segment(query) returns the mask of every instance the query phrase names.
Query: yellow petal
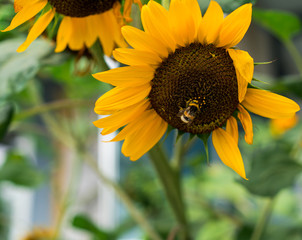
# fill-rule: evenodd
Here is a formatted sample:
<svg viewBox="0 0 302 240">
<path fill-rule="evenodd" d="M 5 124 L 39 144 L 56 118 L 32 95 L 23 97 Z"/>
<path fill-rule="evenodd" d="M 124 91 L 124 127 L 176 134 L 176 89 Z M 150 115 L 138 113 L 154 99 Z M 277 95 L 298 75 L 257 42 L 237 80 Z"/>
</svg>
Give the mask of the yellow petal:
<svg viewBox="0 0 302 240">
<path fill-rule="evenodd" d="M 228 133 L 224 130 L 220 128 L 218 128 L 213 131 L 212 136 L 212 141 L 215 149 L 222 162 L 226 165 L 231 168 L 241 176 L 242 178 L 247 179 L 246 177 L 243 160 L 242 159 L 241 154 L 237 145 L 233 137 Z"/>
<path fill-rule="evenodd" d="M 163 58 L 167 57 L 169 52 L 168 51 L 167 47 L 158 39 L 143 31 L 138 29 L 131 26 L 124 26 L 122 29 L 122 33 L 126 41 L 134 48 L 139 50 L 155 52 L 158 55 Z"/>
<path fill-rule="evenodd" d="M 89 16 L 84 18 L 86 22 L 86 31 L 85 44 L 88 48 L 91 47 L 96 40 L 97 38 L 97 31 L 96 33 L 95 28 L 96 26 L 94 24 L 93 16 Z"/>
<path fill-rule="evenodd" d="M 245 132 L 245 141 L 249 144 L 253 144 L 253 129 L 252 120 L 249 113 L 239 104 L 237 108 L 238 108 L 239 111 L 238 116 L 239 120 L 240 120 Z"/>
<path fill-rule="evenodd" d="M 58 30 L 56 47 L 55 52 L 60 52 L 64 50 L 66 48 L 72 33 L 72 28 L 73 26 L 70 17 L 64 16 L 61 22 Z"/>
<path fill-rule="evenodd" d="M 168 14 L 169 18 L 169 24 L 174 37 L 177 44 L 182 46 L 186 46 L 185 45 L 193 42 L 197 31 L 197 26 L 195 26 L 194 20 L 192 16 L 192 13 L 186 4 L 186 2 L 181 0 L 174 0 L 172 1 L 171 1 L 169 10 Z"/>
<path fill-rule="evenodd" d="M 143 112 L 147 110 L 148 107 L 150 107 L 150 101 L 146 99 L 134 106 L 131 106 L 121 110 L 114 113 L 110 116 L 100 119 L 94 122 L 94 125 L 99 128 L 103 128 L 102 134 L 104 135 L 109 134 L 115 131 L 125 125 L 141 116 Z"/>
<path fill-rule="evenodd" d="M 25 22 L 32 18 L 36 15 L 46 6 L 47 2 L 47 0 L 37 0 L 30 3 L 29 3 L 23 7 L 22 8 L 16 15 L 16 16 L 12 19 L 11 24 L 5 29 L 1 31 L 4 32 L 9 31 L 19 26 Z"/>
<path fill-rule="evenodd" d="M 261 116 L 274 119 L 281 118 L 288 118 L 293 116 L 295 112 L 299 111 L 301 109 L 297 103 L 290 99 L 277 94 L 262 90 L 250 88 L 248 88 L 245 98 L 242 104 L 246 109 L 252 112 Z"/>
<path fill-rule="evenodd" d="M 92 19 L 95 21 L 94 25 L 97 26 L 96 30 L 104 51 L 105 55 L 110 56 L 112 55 L 112 52 L 114 48 L 114 38 L 113 31 L 112 27 L 109 27 L 107 26 L 111 26 L 110 20 L 110 16 L 107 12 L 110 12 L 112 10 L 110 10 L 104 13 L 95 15 L 95 18 Z"/>
<path fill-rule="evenodd" d="M 131 65 L 151 65 L 155 66 L 160 65 L 158 64 L 162 62 L 162 59 L 157 55 L 153 53 L 134 49 L 124 48 L 118 48 L 114 50 L 113 55 L 116 60 L 124 64 Z"/>
<path fill-rule="evenodd" d="M 115 86 L 126 87 L 133 87 L 147 84 L 148 83 L 153 79 L 154 75 L 154 69 L 148 66 L 125 66 L 127 67 L 123 67 L 112 69 L 107 71 L 94 74 L 93 73 L 93 77 L 100 81 L 105 82 L 111 84 Z"/>
<path fill-rule="evenodd" d="M 125 0 L 124 3 L 123 16 L 126 22 L 131 22 L 132 20 L 131 15 L 130 17 L 131 13 L 132 5 L 132 0 Z"/>
<path fill-rule="evenodd" d="M 219 4 L 215 1 L 211 1 L 207 10 L 200 23 L 198 31 L 198 35 L 197 35 L 199 42 L 211 44 L 211 43 L 215 44 L 218 40 L 219 33 L 224 17 L 223 12 Z"/>
<path fill-rule="evenodd" d="M 227 120 L 226 127 L 226 132 L 230 134 L 234 139 L 236 143 L 237 144 L 238 144 L 238 140 L 239 136 L 238 131 L 238 127 L 237 120 L 232 116 Z"/>
<path fill-rule="evenodd" d="M 70 49 L 76 51 L 82 49 L 84 46 L 84 39 L 86 32 L 85 24 L 83 19 L 81 18 L 76 18 L 72 17 L 70 18 L 71 24 L 71 36 L 70 36 L 68 44 Z"/>
<path fill-rule="evenodd" d="M 186 5 L 188 8 L 189 13 L 191 13 L 193 19 L 195 30 L 195 36 L 193 37 L 196 37 L 198 29 L 202 19 L 202 17 L 199 4 L 198 5 L 198 1 L 194 0 L 184 0 Z"/>
<path fill-rule="evenodd" d="M 153 119 L 154 119 L 156 112 L 153 110 L 149 110 L 144 112 L 143 112 L 141 116 L 136 119 L 135 119 L 122 129 L 111 141 L 111 142 L 116 141 L 120 141 L 126 138 L 126 137 L 136 133 L 138 130 L 144 128 L 148 122 L 149 122 Z M 125 149 L 125 146 L 124 147 Z"/>
<path fill-rule="evenodd" d="M 157 114 L 154 110 L 148 110 L 153 113 L 150 118 L 145 120 L 145 125 L 141 128 L 137 128 L 134 133 L 126 137 L 122 148 L 122 152 L 125 156 L 129 156 L 130 160 L 134 161 L 138 159 L 153 147 L 161 138 L 164 134 L 167 128 L 167 123 L 159 116 Z"/>
<path fill-rule="evenodd" d="M 245 4 L 234 11 L 225 18 L 222 24 L 221 30 L 219 36 L 219 42 L 217 46 L 219 47 L 223 47 L 228 48 L 236 45 L 241 41 L 249 27 L 251 22 L 252 12 L 252 3 L 247 3 L 249 4 Z"/>
<path fill-rule="evenodd" d="M 98 113 L 99 111 L 118 110 L 138 103 L 147 97 L 151 89 L 150 84 L 146 84 L 148 85 L 139 86 L 134 88 L 126 88 L 116 87 L 108 92 L 106 93 L 97 100 L 95 107 L 95 112 Z"/>
<path fill-rule="evenodd" d="M 25 5 L 29 3 L 28 0 L 14 0 L 14 9 L 16 13 L 20 11 Z"/>
<path fill-rule="evenodd" d="M 148 4 L 143 6 L 141 13 L 141 17 L 144 30 L 155 38 L 157 38 L 167 46 L 169 50 L 173 52 L 175 50 L 176 44 L 176 43 L 172 35 L 169 24 L 168 15 L 168 11 L 162 6 L 156 2 L 154 1 L 149 1 Z"/>
<path fill-rule="evenodd" d="M 113 40 L 115 44 L 116 45 L 120 47 L 126 47 L 128 46 L 124 40 L 124 39 L 121 32 L 121 28 L 122 26 L 115 15 L 113 9 L 110 10 L 105 12 L 101 14 L 104 20 L 103 21 L 105 22 L 105 26 L 107 29 L 107 31 L 110 30 L 110 34 L 112 35 Z M 121 4 L 117 3 L 115 4 L 119 5 Z"/>
<path fill-rule="evenodd" d="M 252 77 L 253 79 L 254 67 L 254 63 L 253 59 L 249 54 L 249 53 L 245 51 L 232 49 L 228 49 L 228 52 L 233 61 L 234 67 L 235 67 L 238 84 L 238 97 L 239 103 L 243 101 L 247 90 L 248 83 L 251 83 Z"/>
<path fill-rule="evenodd" d="M 152 128 L 149 128 L 149 131 L 143 132 L 146 133 L 142 136 L 142 140 L 140 143 L 139 148 L 137 148 L 137 151 L 132 154 L 131 153 L 130 160 L 134 161 L 138 159 L 142 156 L 152 148 L 153 148 L 156 143 L 160 140 L 165 133 L 167 129 L 168 125 L 163 119 L 157 119 L 159 120 L 154 120 L 153 124 L 153 131 Z M 143 140 L 144 142 L 145 140 L 147 144 L 142 145 Z"/>
<path fill-rule="evenodd" d="M 31 29 L 24 43 L 20 45 L 20 46 L 17 50 L 17 52 L 22 52 L 27 49 L 27 48 L 37 37 L 41 35 L 48 25 L 49 25 L 53 18 L 55 14 L 55 10 L 53 9 L 51 9 L 37 20 Z"/>
</svg>

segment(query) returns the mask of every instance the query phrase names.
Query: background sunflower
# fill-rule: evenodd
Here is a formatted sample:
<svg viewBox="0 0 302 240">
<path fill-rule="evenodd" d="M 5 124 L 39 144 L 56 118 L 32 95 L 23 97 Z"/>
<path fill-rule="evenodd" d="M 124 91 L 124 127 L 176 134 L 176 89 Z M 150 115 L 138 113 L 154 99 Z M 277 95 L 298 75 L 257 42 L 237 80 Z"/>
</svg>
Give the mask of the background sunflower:
<svg viewBox="0 0 302 240">
<path fill-rule="evenodd" d="M 57 13 L 55 24 L 57 23 L 59 18 L 61 19 L 60 26 L 59 25 L 56 41 L 56 52 L 62 52 L 67 46 L 72 50 L 80 50 L 85 47 L 91 47 L 96 40 L 99 39 L 103 47 L 104 53 L 108 56 L 110 56 L 115 46 L 126 46 L 120 32 L 120 28 L 123 24 L 123 18 L 120 12 L 121 5 L 119 1 L 110 0 L 106 1 L 96 1 L 52 0 L 31 0 L 27 1 L 19 0 L 15 0 L 14 3 L 16 14 L 11 23 L 3 32 L 12 30 L 34 17 L 42 11 L 41 15 L 33 25 L 25 42 L 19 47 L 17 51 L 20 52 L 24 51 L 36 38 L 42 34 L 52 21 Z"/>
</svg>

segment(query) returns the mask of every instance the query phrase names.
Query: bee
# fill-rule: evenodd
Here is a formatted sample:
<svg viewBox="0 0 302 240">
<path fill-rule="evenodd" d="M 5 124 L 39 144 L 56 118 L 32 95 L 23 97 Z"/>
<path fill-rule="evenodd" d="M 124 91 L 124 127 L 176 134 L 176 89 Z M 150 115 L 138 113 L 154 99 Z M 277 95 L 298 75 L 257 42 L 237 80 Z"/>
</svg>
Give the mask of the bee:
<svg viewBox="0 0 302 240">
<path fill-rule="evenodd" d="M 178 114 L 177 115 L 183 122 L 187 124 L 191 124 L 194 119 L 195 118 L 197 113 L 200 111 L 199 102 L 196 100 L 189 100 L 186 105 L 186 108 L 181 108 Z"/>
</svg>

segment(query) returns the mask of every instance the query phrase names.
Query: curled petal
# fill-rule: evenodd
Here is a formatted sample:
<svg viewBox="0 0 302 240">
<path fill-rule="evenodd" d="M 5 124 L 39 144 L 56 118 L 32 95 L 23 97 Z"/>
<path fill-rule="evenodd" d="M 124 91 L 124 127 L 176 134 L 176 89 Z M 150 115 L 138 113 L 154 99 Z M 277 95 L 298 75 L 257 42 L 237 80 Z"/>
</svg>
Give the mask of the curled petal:
<svg viewBox="0 0 302 240">
<path fill-rule="evenodd" d="M 245 141 L 249 144 L 253 144 L 253 129 L 252 120 L 249 113 L 239 104 L 237 108 L 238 108 L 239 111 L 238 116 L 239 120 L 240 120 L 245 131 Z"/>
<path fill-rule="evenodd" d="M 238 97 L 239 103 L 243 101 L 247 90 L 248 83 L 251 83 L 252 77 L 253 79 L 254 67 L 254 62 L 253 58 L 249 55 L 249 53 L 245 51 L 232 49 L 228 49 L 228 52 L 233 61 L 234 67 L 235 67 L 238 84 Z"/>
<path fill-rule="evenodd" d="M 232 116 L 227 120 L 226 127 L 226 132 L 230 134 L 234 139 L 236 143 L 237 144 L 238 144 L 238 140 L 239 136 L 238 131 L 238 127 L 237 120 Z"/>
</svg>

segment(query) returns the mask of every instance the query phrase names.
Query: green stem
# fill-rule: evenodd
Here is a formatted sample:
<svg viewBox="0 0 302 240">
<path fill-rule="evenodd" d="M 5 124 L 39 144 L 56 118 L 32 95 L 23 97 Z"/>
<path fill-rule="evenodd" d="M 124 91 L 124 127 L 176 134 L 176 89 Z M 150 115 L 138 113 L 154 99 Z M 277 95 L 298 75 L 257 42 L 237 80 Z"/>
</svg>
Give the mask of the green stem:
<svg viewBox="0 0 302 240">
<path fill-rule="evenodd" d="M 300 54 L 299 55 L 299 51 L 296 47 L 291 39 L 287 39 L 289 40 L 284 40 L 283 42 L 285 46 L 291 55 L 301 76 L 302 76 L 302 58 Z"/>
<path fill-rule="evenodd" d="M 168 160 L 158 144 L 150 150 L 149 153 L 152 163 L 154 166 L 162 184 L 169 203 L 180 227 L 181 234 L 182 239 L 190 239 L 189 234 L 188 226 L 185 214 L 184 204 L 183 203 L 180 188 L 178 182 L 180 180 L 175 178 L 178 177 L 170 166 Z"/>
<path fill-rule="evenodd" d="M 252 235 L 251 240 L 259 240 L 267 225 L 269 220 L 272 213 L 274 202 L 272 198 L 270 198 L 266 204 L 264 208 L 264 210 L 257 223 L 255 227 Z"/>
<path fill-rule="evenodd" d="M 177 140 L 175 144 L 175 148 L 173 158 L 172 156 L 171 164 L 175 171 L 179 173 L 181 166 L 182 157 L 184 152 L 182 137 L 181 135 Z"/>
<path fill-rule="evenodd" d="M 68 211 L 70 206 L 72 205 L 73 199 L 75 199 L 75 195 L 78 184 L 79 177 L 81 170 L 81 165 L 79 159 L 75 159 L 75 161 L 72 161 L 72 170 L 71 175 L 68 186 L 62 201 L 58 218 L 55 225 L 54 234 L 53 240 L 55 240 L 59 239 L 60 234 L 65 217 Z"/>
<path fill-rule="evenodd" d="M 30 109 L 23 111 L 16 115 L 14 120 L 15 120 L 19 121 L 32 116 L 50 111 L 63 109 L 65 108 L 69 108 L 83 106 L 88 106 L 92 105 L 92 102 L 91 101 L 75 99 L 63 99 L 65 100 L 60 100 L 49 103 L 38 105 Z"/>
</svg>

